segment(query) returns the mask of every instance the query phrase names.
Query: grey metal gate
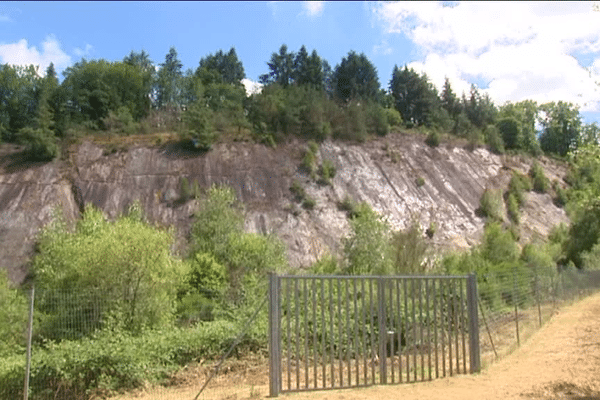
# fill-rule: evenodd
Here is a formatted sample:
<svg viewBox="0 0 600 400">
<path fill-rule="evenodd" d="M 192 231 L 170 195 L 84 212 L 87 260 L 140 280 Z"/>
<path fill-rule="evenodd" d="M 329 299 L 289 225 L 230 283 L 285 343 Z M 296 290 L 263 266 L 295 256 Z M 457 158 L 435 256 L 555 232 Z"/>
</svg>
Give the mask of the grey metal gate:
<svg viewBox="0 0 600 400">
<path fill-rule="evenodd" d="M 269 307 L 270 395 L 275 396 L 282 392 L 358 387 L 379 384 L 423 381 L 445 376 L 480 371 L 476 279 L 474 275 L 464 276 L 279 276 L 274 274 L 270 276 Z"/>
</svg>

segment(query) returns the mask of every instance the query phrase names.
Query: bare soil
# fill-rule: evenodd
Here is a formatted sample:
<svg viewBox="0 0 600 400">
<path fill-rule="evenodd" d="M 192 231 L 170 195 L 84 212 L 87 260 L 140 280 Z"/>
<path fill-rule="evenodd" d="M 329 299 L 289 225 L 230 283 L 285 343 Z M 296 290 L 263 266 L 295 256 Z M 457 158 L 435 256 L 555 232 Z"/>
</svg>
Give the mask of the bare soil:
<svg viewBox="0 0 600 400">
<path fill-rule="evenodd" d="M 561 309 L 539 330 L 535 333 L 513 353 L 494 363 L 478 375 L 462 375 L 421 383 L 389 385 L 355 389 L 304 392 L 283 394 L 279 398 L 292 400 L 311 399 L 334 400 L 369 399 L 401 399 L 406 400 L 439 399 L 457 400 L 470 399 L 502 400 L 509 399 L 541 399 L 600 400 L 600 294 L 596 294 L 570 306 Z M 198 398 L 222 400 L 262 399 L 268 397 L 268 377 L 264 359 L 246 360 L 246 368 L 240 368 L 240 362 L 225 365 L 229 372 L 218 376 Z M 187 375 L 183 375 L 177 387 L 154 389 L 147 392 L 122 396 L 114 399 L 166 399 L 194 399 L 205 380 L 205 373 L 189 371 Z"/>
</svg>

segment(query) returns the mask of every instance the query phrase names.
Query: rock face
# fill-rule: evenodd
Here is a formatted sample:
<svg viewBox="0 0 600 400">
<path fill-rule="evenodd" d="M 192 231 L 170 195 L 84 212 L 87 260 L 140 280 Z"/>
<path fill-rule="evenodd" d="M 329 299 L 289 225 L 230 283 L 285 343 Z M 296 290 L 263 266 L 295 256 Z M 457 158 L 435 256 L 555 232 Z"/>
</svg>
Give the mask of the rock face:
<svg viewBox="0 0 600 400">
<path fill-rule="evenodd" d="M 277 234 L 287 245 L 291 266 L 306 266 L 327 252 L 334 253 L 340 250 L 341 240 L 349 231 L 346 213 L 338 209 L 338 203 L 348 196 L 355 201 L 365 201 L 386 217 L 394 228 L 403 229 L 413 220 L 417 220 L 425 230 L 432 221 L 438 227 L 432 242 L 440 248 L 466 248 L 479 241 L 485 221 L 474 214 L 485 187 L 507 187 L 511 168 L 527 173 L 531 162 L 521 158 L 494 155 L 483 149 L 470 150 L 447 145 L 430 148 L 417 136 L 393 135 L 358 145 L 341 142 L 326 142 L 320 145 L 318 160 L 330 159 L 337 171 L 331 186 L 318 184 L 299 168 L 306 144 L 296 142 L 273 149 L 261 145 L 240 143 L 221 144 L 205 155 L 192 154 L 169 145 L 158 148 L 134 146 L 128 150 L 111 154 L 89 141 L 74 147 L 67 160 L 43 164 L 23 164 L 14 148 L 4 147 L 0 156 L 0 267 L 8 269 L 11 280 L 18 282 L 24 280 L 38 229 L 51 220 L 52 210 L 58 207 L 70 221 L 76 219 L 86 203 L 94 204 L 112 218 L 125 211 L 134 200 L 140 201 L 150 220 L 165 225 L 175 225 L 181 251 L 191 225 L 193 213 L 198 206 L 195 200 L 183 202 L 180 198 L 182 176 L 204 188 L 216 183 L 231 185 L 247 208 L 246 230 Z M 567 221 L 563 210 L 554 206 L 549 195 L 532 194 L 528 196 L 521 223 L 522 237 L 526 239 L 536 234 L 544 235 L 556 224 Z M 295 179 L 316 202 L 314 209 L 306 210 L 296 203 L 289 189 Z M 566 168 L 548 161 L 542 163 L 550 180 L 561 180 Z"/>
</svg>

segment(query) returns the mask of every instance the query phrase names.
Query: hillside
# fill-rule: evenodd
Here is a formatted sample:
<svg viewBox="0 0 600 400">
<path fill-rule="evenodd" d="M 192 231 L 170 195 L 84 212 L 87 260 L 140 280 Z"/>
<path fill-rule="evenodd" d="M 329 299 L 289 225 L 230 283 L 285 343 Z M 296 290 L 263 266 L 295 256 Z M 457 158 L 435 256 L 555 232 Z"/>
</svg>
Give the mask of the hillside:
<svg viewBox="0 0 600 400">
<path fill-rule="evenodd" d="M 52 210 L 58 207 L 70 221 L 76 218 L 85 204 L 93 203 L 112 218 L 122 212 L 135 200 L 141 201 L 149 220 L 165 225 L 174 225 L 180 238 L 184 238 L 189 231 L 192 215 L 197 206 L 196 200 L 180 201 L 181 177 L 186 177 L 190 183 L 197 182 L 201 188 L 216 183 L 224 183 L 232 186 L 246 206 L 246 228 L 250 231 L 277 234 L 287 245 L 291 266 L 306 266 L 327 252 L 335 253 L 348 229 L 347 215 L 338 205 L 347 195 L 356 202 L 365 201 L 388 218 L 393 228 L 402 229 L 415 217 L 425 230 L 433 221 L 438 229 L 431 240 L 438 249 L 467 248 L 479 240 L 485 220 L 474 214 L 485 187 L 506 188 L 513 169 L 527 174 L 532 161 L 520 156 L 499 156 L 481 148 L 471 151 L 462 146 L 443 144 L 433 149 L 424 143 L 423 137 L 405 134 L 394 134 L 361 144 L 327 141 L 321 144 L 317 156 L 317 165 L 329 159 L 337 170 L 331 186 L 320 184 L 300 168 L 306 143 L 298 141 L 272 148 L 250 143 L 221 143 L 205 154 L 191 153 L 170 142 L 161 146 L 136 144 L 120 149 L 109 149 L 88 139 L 71 147 L 66 156 L 50 163 L 23 163 L 18 147 L 3 145 L 0 151 L 0 267 L 8 269 L 10 279 L 21 282 L 27 274 L 26 261 L 33 253 L 35 238 L 39 228 L 52 219 Z M 526 240 L 536 234 L 546 235 L 553 225 L 568 221 L 564 211 L 553 204 L 550 195 L 529 192 L 521 219 L 521 239 Z M 296 179 L 315 202 L 313 210 L 307 210 L 294 200 L 290 187 Z M 567 167 L 543 158 L 540 162 L 549 181 L 562 180 Z"/>
</svg>

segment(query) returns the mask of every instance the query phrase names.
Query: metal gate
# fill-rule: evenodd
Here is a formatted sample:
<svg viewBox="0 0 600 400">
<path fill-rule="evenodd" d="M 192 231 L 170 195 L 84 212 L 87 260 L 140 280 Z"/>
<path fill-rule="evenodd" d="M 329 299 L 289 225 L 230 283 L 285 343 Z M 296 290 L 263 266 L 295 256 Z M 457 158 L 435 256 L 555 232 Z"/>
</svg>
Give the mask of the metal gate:
<svg viewBox="0 0 600 400">
<path fill-rule="evenodd" d="M 270 278 L 269 301 L 270 396 L 276 396 L 282 392 L 358 387 L 379 384 L 422 381 L 480 370 L 476 279 L 474 275 L 466 276 L 280 276 L 272 274 Z"/>
</svg>

